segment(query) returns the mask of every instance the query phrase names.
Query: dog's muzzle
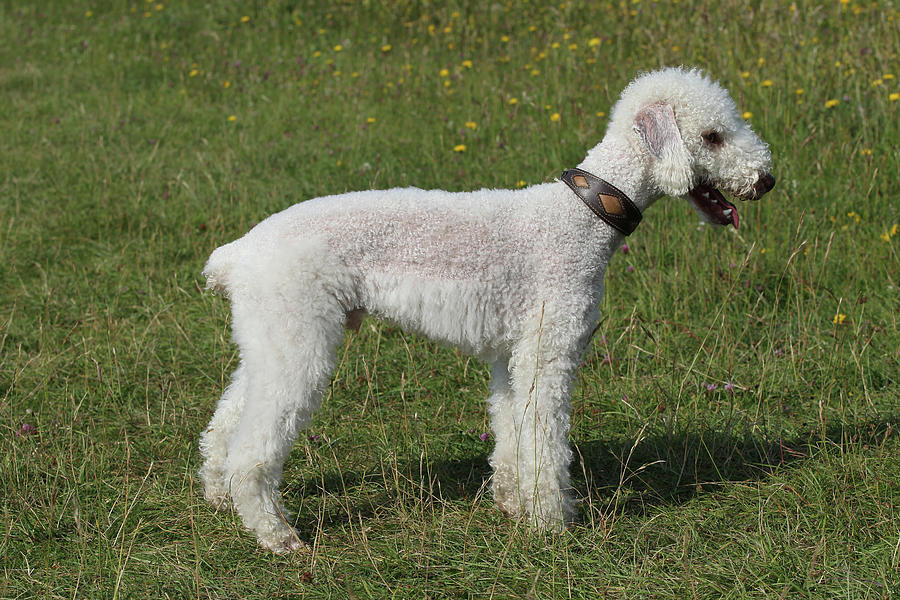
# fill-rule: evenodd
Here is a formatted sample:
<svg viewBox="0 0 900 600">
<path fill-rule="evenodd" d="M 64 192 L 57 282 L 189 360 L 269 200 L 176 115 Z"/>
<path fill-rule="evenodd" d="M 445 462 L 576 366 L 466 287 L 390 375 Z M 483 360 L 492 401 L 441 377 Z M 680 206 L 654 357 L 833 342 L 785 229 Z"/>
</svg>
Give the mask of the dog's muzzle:
<svg viewBox="0 0 900 600">
<path fill-rule="evenodd" d="M 737 229 L 740 222 L 737 207 L 726 199 L 720 191 L 708 183 L 701 182 L 689 191 L 688 195 L 697 211 L 704 217 L 707 222 L 720 225 L 732 225 Z M 757 181 L 746 192 L 734 196 L 742 200 L 757 200 L 773 188 L 775 184 L 775 177 L 770 173 L 764 173 L 758 177 Z"/>
</svg>

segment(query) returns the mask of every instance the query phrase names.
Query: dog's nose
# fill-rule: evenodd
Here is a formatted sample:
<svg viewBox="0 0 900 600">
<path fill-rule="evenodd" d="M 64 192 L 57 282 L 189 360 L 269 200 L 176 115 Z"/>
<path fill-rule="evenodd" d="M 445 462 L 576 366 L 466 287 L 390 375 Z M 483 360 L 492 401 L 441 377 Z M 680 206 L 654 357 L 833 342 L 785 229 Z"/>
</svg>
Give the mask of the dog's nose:
<svg viewBox="0 0 900 600">
<path fill-rule="evenodd" d="M 754 186 L 755 197 L 758 198 L 770 191 L 774 186 L 776 181 L 774 177 L 771 173 L 766 173 L 759 178 Z"/>
</svg>

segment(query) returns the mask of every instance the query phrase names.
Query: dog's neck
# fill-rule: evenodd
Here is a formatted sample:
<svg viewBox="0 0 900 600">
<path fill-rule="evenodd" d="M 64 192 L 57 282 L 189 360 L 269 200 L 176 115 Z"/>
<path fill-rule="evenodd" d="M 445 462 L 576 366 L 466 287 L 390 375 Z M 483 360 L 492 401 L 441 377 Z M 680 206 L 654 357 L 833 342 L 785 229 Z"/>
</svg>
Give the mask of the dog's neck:
<svg viewBox="0 0 900 600">
<path fill-rule="evenodd" d="M 589 151 L 584 160 L 577 166 L 608 182 L 626 194 L 642 213 L 656 200 L 661 196 L 653 183 L 650 159 L 633 140 L 619 140 L 607 135 L 599 144 Z"/>
</svg>

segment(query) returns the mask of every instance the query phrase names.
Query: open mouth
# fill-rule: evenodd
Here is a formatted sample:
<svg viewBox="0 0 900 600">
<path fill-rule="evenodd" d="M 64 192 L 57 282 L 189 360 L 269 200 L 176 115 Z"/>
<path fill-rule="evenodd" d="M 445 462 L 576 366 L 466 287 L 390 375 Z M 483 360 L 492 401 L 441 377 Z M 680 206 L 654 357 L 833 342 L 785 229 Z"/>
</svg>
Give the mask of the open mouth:
<svg viewBox="0 0 900 600">
<path fill-rule="evenodd" d="M 689 195 L 696 209 L 711 223 L 722 225 L 732 225 L 737 229 L 739 225 L 739 219 L 738 212 L 734 204 L 725 199 L 722 193 L 711 186 L 702 183 L 689 191 Z"/>
</svg>

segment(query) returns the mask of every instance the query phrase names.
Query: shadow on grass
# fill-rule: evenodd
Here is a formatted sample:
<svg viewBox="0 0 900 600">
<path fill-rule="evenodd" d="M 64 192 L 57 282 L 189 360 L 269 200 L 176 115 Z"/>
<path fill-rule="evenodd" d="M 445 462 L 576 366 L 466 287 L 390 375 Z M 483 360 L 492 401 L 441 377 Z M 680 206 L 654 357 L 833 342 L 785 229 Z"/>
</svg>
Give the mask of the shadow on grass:
<svg viewBox="0 0 900 600">
<path fill-rule="evenodd" d="M 897 432 L 900 416 L 890 415 L 883 419 L 850 425 L 838 424 L 824 433 L 811 431 L 788 438 L 757 432 L 742 434 L 694 427 L 680 432 L 651 432 L 613 442 L 595 440 L 576 444 L 572 475 L 576 496 L 607 506 L 617 493 L 617 510 L 627 514 L 641 514 L 662 506 L 683 504 L 704 493 L 709 493 L 728 483 L 762 481 L 779 468 L 803 461 L 820 452 L 839 451 L 850 446 L 879 445 Z M 487 483 L 491 473 L 487 460 L 489 448 L 475 448 L 465 456 L 451 460 L 438 460 L 427 463 L 400 458 L 388 474 L 379 463 L 364 470 L 338 472 L 330 468 L 323 477 L 285 483 L 285 496 L 289 506 L 310 501 L 309 494 L 339 499 L 327 502 L 315 522 L 301 510 L 298 525 L 301 530 L 343 525 L 350 518 L 373 519 L 399 502 L 426 504 L 465 501 L 471 502 L 483 494 L 490 499 Z"/>
<path fill-rule="evenodd" d="M 308 509 L 295 511 L 299 518 L 295 525 L 303 535 L 314 531 L 316 527 L 342 526 L 351 519 L 355 521 L 371 519 L 391 511 L 391 507 L 401 503 L 415 504 L 422 510 L 439 503 L 458 502 L 473 502 L 486 491 L 491 472 L 488 463 L 489 443 L 455 460 L 440 460 L 427 463 L 416 460 L 405 460 L 401 455 L 395 464 L 380 464 L 377 458 L 363 468 L 338 470 L 329 467 L 324 474 L 297 481 L 284 480 L 283 495 L 289 508 L 296 509 L 300 503 L 316 503 L 326 499 L 317 516 L 311 517 Z"/>
<path fill-rule="evenodd" d="M 655 507 L 681 504 L 729 483 L 762 481 L 778 469 L 807 459 L 822 452 L 840 451 L 851 446 L 878 445 L 897 432 L 898 416 L 891 415 L 874 421 L 831 426 L 824 432 L 812 430 L 786 437 L 778 433 L 756 432 L 738 433 L 705 429 L 701 426 L 678 432 L 655 432 L 623 440 L 617 444 L 594 441 L 577 446 L 583 461 L 573 467 L 574 486 L 581 495 L 605 501 L 617 492 L 622 494 L 618 504 L 625 513 L 642 513 Z M 585 468 L 578 473 L 581 463 Z"/>
</svg>

